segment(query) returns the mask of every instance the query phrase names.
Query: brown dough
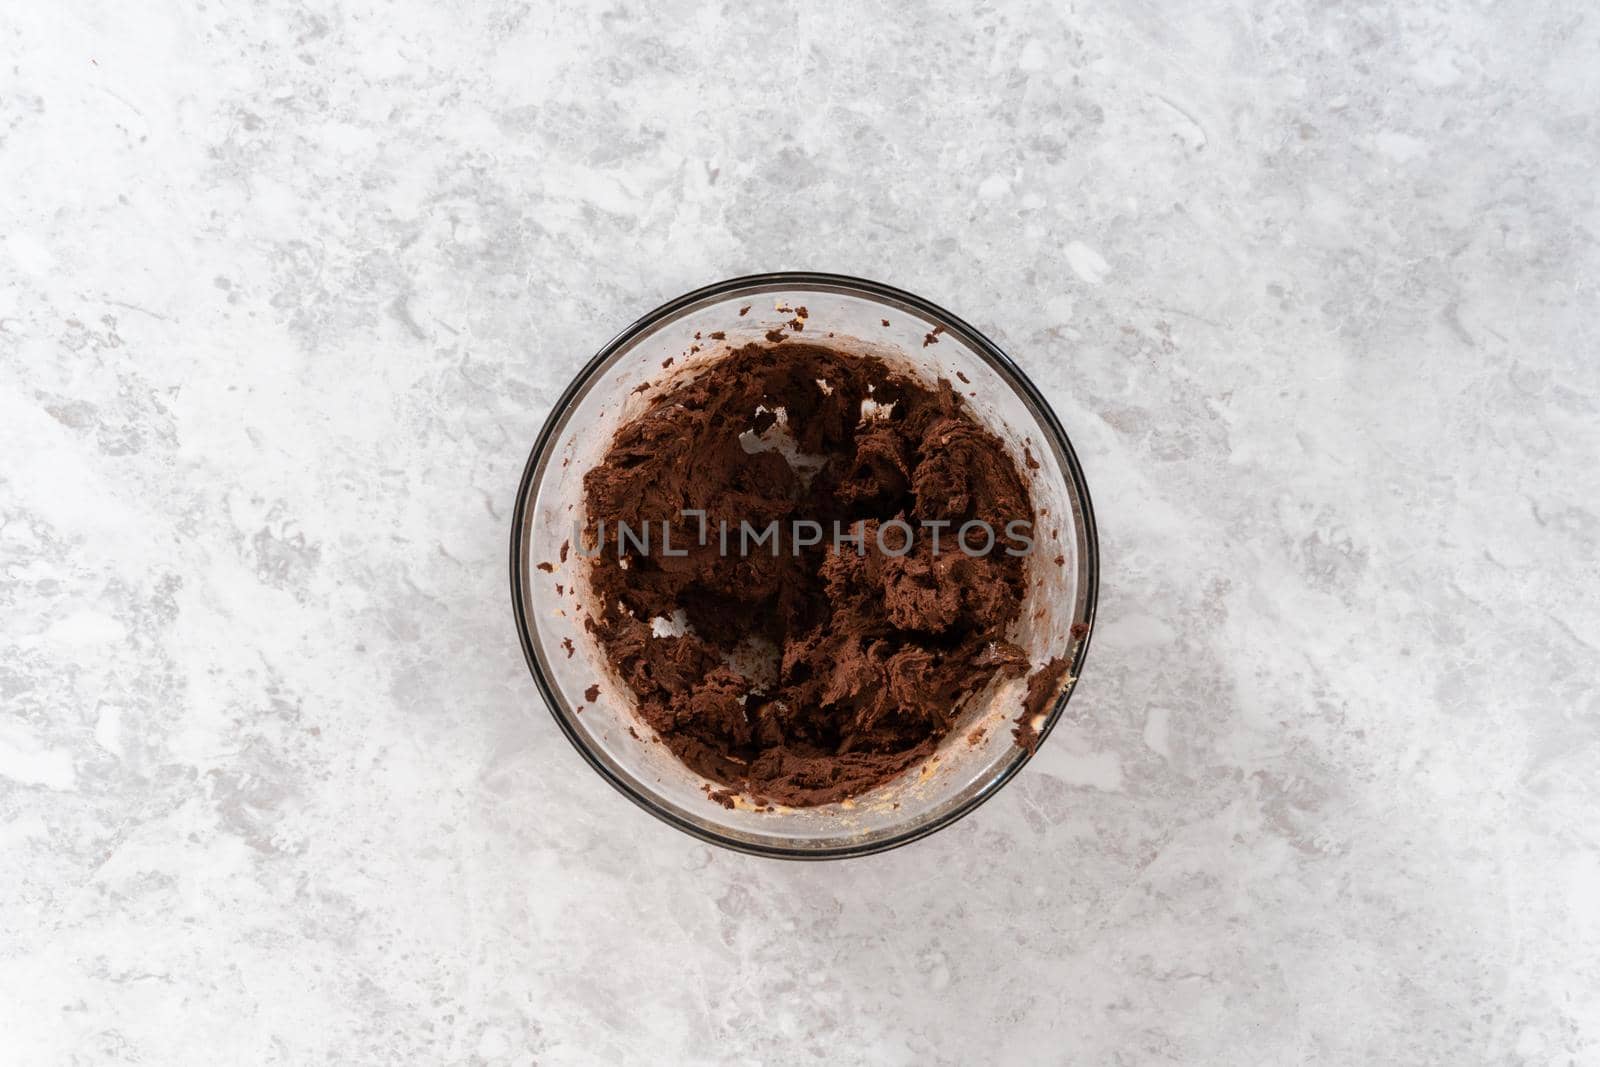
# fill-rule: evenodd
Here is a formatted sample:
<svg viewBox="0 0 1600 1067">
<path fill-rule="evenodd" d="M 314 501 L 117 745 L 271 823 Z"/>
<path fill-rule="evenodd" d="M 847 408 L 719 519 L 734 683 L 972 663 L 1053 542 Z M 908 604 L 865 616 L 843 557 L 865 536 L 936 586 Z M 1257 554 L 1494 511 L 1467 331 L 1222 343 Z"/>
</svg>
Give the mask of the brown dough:
<svg viewBox="0 0 1600 1067">
<path fill-rule="evenodd" d="M 669 387 L 618 433 L 603 461 L 584 476 L 590 536 L 603 519 L 607 536 L 593 566 L 590 623 L 614 671 L 636 694 L 638 716 L 694 771 L 764 801 L 806 807 L 863 793 L 926 759 L 955 724 L 962 700 L 998 675 L 1025 673 L 1028 658 L 1005 638 L 1025 595 L 1025 559 L 996 548 L 975 559 L 955 547 L 956 530 L 964 520 L 983 519 L 999 535 L 1010 521 L 1035 519 L 1025 480 L 999 440 L 976 421 L 947 381 L 928 389 L 873 358 L 793 340 L 736 349 L 688 380 Z M 950 520 L 936 555 L 925 527 L 907 556 L 885 555 L 875 544 L 878 524 L 893 520 Z M 627 550 L 619 561 L 614 532 L 619 519 L 636 529 L 671 522 L 675 556 Z M 776 557 L 764 546 L 742 555 L 735 549 L 741 519 L 759 528 L 776 518 L 785 534 Z M 767 447 L 787 433 L 803 456 L 826 461 L 810 479 L 770 446 L 751 453 L 741 441 Z M 821 544 L 793 553 L 786 533 L 795 519 L 816 520 L 825 532 Z M 651 622 L 681 612 L 690 630 L 680 636 L 654 636 Z M 847 541 L 834 550 L 833 521 L 846 531 L 864 521 L 865 555 Z M 707 544 L 698 544 L 699 522 L 681 509 L 705 509 Z M 890 407 L 884 417 L 863 418 L 863 400 Z M 719 550 L 718 526 L 725 520 L 731 533 L 728 555 Z M 896 550 L 903 538 L 889 529 L 884 542 Z"/>
</svg>

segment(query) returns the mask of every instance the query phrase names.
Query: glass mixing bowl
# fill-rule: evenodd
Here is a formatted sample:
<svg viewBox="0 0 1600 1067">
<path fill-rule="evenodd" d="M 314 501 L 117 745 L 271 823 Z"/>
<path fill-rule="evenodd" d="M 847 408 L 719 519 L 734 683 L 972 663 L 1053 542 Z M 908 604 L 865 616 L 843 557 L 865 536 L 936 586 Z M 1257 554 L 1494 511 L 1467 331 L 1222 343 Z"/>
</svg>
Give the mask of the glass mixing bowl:
<svg viewBox="0 0 1600 1067">
<path fill-rule="evenodd" d="M 965 702 L 959 724 L 924 764 L 853 800 L 817 807 L 762 810 L 738 797 L 730 810 L 707 796 L 708 781 L 681 764 L 633 715 L 631 692 L 610 673 L 598 644 L 582 624 L 588 561 L 563 547 L 584 517 L 582 476 L 603 456 L 619 426 L 644 408 L 661 383 L 694 373 L 729 347 L 760 339 L 794 317 L 794 306 L 808 309 L 803 339 L 879 356 L 930 383 L 944 377 L 957 386 L 979 419 L 1000 436 L 1030 480 L 1036 511 L 1034 552 L 1028 557 L 1029 593 L 1010 639 L 1027 651 L 1035 668 L 1060 655 L 1071 662 L 1066 690 L 1035 722 L 1041 743 L 1062 713 L 1085 659 L 1095 612 L 1099 564 L 1095 523 L 1082 471 L 1064 431 L 1039 391 L 997 346 L 965 322 L 924 299 L 876 282 L 831 274 L 788 272 L 733 278 L 684 295 L 643 316 L 604 346 L 563 393 L 533 447 L 519 487 L 513 515 L 510 570 L 514 614 L 529 668 L 561 730 L 601 776 L 648 812 L 705 841 L 752 853 L 789 858 L 836 858 L 890 849 L 947 826 L 997 792 L 1028 760 L 1030 753 L 1012 739 L 1027 680 L 1011 678 L 991 685 Z"/>
</svg>

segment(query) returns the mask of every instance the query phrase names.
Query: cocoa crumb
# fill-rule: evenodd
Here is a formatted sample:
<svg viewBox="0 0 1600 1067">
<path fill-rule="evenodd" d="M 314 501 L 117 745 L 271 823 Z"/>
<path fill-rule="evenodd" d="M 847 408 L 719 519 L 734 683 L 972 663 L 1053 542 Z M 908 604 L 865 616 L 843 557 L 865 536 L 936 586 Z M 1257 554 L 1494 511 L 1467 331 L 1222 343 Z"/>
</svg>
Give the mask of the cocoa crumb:
<svg viewBox="0 0 1600 1067">
<path fill-rule="evenodd" d="M 553 573 L 554 565 L 548 562 L 541 562 L 536 565 L 538 570 L 548 573 Z"/>
<path fill-rule="evenodd" d="M 575 647 L 570 638 L 564 638 L 561 643 L 566 653 L 567 658 L 571 658 L 575 652 Z"/>
<path fill-rule="evenodd" d="M 586 701 L 593 703 L 597 701 L 600 691 L 600 687 L 598 683 L 590 685 L 584 692 L 584 696 Z"/>
</svg>

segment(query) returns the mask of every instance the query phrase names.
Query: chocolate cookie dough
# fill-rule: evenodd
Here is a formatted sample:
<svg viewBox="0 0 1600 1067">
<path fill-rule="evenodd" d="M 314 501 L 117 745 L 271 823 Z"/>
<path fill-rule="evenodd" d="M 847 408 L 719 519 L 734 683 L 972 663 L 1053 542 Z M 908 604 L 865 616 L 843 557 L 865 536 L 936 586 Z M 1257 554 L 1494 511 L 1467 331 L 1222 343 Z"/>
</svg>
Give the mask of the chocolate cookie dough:
<svg viewBox="0 0 1600 1067">
<path fill-rule="evenodd" d="M 802 806 L 833 802 L 864 792 L 924 760 L 954 726 L 962 700 L 1001 674 L 1020 675 L 1029 666 L 1024 651 L 1005 640 L 1024 600 L 1026 559 L 999 543 L 977 556 L 957 549 L 957 529 L 975 519 L 997 532 L 1035 517 L 1025 479 L 997 437 L 977 422 L 947 381 L 928 388 L 875 358 L 793 341 L 734 349 L 687 380 L 668 386 L 619 431 L 604 459 L 584 476 L 593 590 L 587 620 L 617 676 L 633 690 L 639 718 L 694 771 L 763 802 Z M 775 519 L 782 531 L 775 553 L 766 545 L 744 554 L 718 536 L 721 529 L 762 528 Z M 613 541 L 619 521 L 633 529 L 671 527 L 671 552 Z M 826 533 L 818 545 L 788 536 L 795 520 L 813 520 Z M 906 555 L 900 527 L 878 531 L 895 520 L 918 529 Z M 834 540 L 835 529 L 859 533 L 862 545 Z M 936 553 L 928 525 L 947 521 Z"/>
</svg>

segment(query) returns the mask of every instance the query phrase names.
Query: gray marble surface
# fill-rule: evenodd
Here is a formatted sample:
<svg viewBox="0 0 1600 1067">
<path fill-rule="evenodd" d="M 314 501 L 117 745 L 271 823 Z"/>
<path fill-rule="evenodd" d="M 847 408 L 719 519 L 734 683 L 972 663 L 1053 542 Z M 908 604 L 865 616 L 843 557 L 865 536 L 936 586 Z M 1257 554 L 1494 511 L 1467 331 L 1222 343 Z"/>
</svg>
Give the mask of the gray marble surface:
<svg viewBox="0 0 1600 1067">
<path fill-rule="evenodd" d="M 0 1061 L 8 1063 L 1600 1063 L 1600 355 L 1596 345 L 1600 19 L 1586 4 L 908 4 L 158 3 L 73 0 L 0 11 Z M 723 276 L 785 267 L 875 276 L 937 300 L 990 332 L 1044 388 L 1076 442 L 1096 496 L 1105 562 L 1100 627 L 1068 721 L 1002 796 L 959 825 L 899 852 L 842 864 L 790 865 L 711 850 L 636 811 L 581 763 L 542 708 L 512 632 L 504 570 L 509 510 L 523 459 L 555 396 L 600 342 L 656 302 Z"/>
</svg>

